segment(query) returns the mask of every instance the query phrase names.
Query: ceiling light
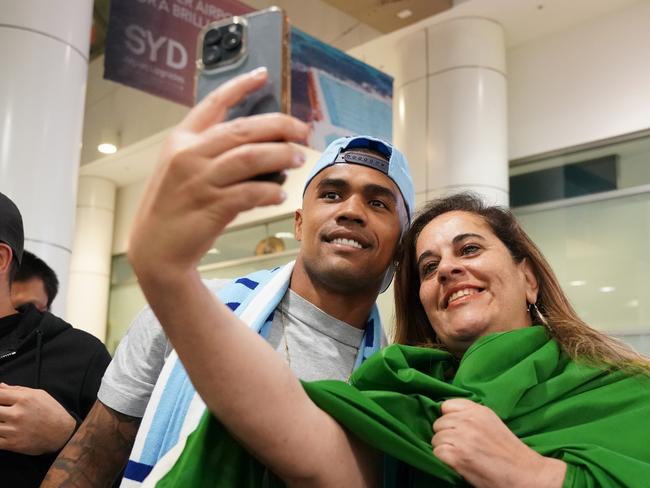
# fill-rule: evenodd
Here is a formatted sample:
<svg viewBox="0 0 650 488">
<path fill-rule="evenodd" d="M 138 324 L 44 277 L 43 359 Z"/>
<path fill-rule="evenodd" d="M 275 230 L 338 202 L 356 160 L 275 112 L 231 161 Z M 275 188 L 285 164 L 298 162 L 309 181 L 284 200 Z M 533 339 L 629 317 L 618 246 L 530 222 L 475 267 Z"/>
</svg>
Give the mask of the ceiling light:
<svg viewBox="0 0 650 488">
<path fill-rule="evenodd" d="M 586 281 L 582 280 L 575 280 L 573 281 L 569 282 L 570 286 L 576 286 L 574 287 L 583 286 L 586 284 Z"/>
<path fill-rule="evenodd" d="M 413 15 L 413 12 L 409 9 L 405 9 L 400 11 L 396 14 L 397 17 L 401 19 L 405 19 Z"/>
<path fill-rule="evenodd" d="M 113 154 L 118 151 L 119 145 L 119 134 L 116 130 L 112 129 L 103 129 L 101 132 L 100 143 L 97 147 L 98 151 L 104 154 Z"/>
<path fill-rule="evenodd" d="M 98 145 L 98 151 L 104 154 L 113 154 L 117 152 L 117 148 L 114 144 L 108 143 L 102 143 Z"/>
<path fill-rule="evenodd" d="M 293 233 L 289 232 L 278 232 L 273 235 L 276 237 L 282 239 L 295 239 L 295 237 Z"/>
<path fill-rule="evenodd" d="M 609 286 L 606 286 L 602 287 L 598 290 L 604 293 L 610 293 L 614 291 L 615 291 L 615 287 Z"/>
<path fill-rule="evenodd" d="M 631 308 L 635 308 L 639 306 L 639 300 L 634 299 L 625 303 L 625 306 Z"/>
<path fill-rule="evenodd" d="M 220 251 L 216 248 L 212 248 L 207 251 L 207 254 L 211 254 L 215 255 L 220 254 Z"/>
</svg>

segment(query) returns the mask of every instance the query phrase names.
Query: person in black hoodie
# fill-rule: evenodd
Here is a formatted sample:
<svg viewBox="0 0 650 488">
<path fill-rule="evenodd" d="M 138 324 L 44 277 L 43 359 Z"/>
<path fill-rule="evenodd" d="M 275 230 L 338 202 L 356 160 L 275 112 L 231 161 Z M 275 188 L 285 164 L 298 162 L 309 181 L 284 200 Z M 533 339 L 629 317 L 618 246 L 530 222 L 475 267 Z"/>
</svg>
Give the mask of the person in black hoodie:
<svg viewBox="0 0 650 488">
<path fill-rule="evenodd" d="M 18 209 L 7 196 L 0 194 L 0 485 L 15 487 L 38 487 L 58 452 L 66 443 L 93 405 L 105 369 L 110 361 L 110 357 L 104 345 L 90 334 L 73 328 L 66 322 L 48 312 L 40 312 L 32 304 L 16 311 L 11 302 L 11 283 L 21 261 L 24 240 L 22 218 Z"/>
</svg>

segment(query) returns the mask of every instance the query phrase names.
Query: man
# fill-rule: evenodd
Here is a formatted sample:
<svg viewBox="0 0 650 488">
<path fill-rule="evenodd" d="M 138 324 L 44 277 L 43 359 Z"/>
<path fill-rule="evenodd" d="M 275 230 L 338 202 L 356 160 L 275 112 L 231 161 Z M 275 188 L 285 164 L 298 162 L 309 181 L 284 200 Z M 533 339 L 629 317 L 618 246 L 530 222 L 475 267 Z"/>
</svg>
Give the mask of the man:
<svg viewBox="0 0 650 488">
<path fill-rule="evenodd" d="M 59 283 L 56 274 L 45 262 L 29 251 L 24 250 L 21 263 L 11 286 L 11 297 L 14 308 L 19 309 L 30 303 L 41 312 L 49 311 L 52 303 L 58 292 Z"/>
<path fill-rule="evenodd" d="M 69 324 L 47 312 L 42 313 L 30 304 L 17 313 L 11 298 L 11 284 L 23 257 L 23 233 L 22 218 L 15 204 L 0 192 L 0 470 L 3 486 L 22 487 L 38 487 L 58 452 L 72 435 L 95 401 L 101 378 L 110 360 L 110 356 L 101 342 L 89 334 L 72 328 Z"/>
<path fill-rule="evenodd" d="M 346 379 L 358 363 L 380 347 L 381 328 L 374 303 L 379 292 L 390 282 L 390 269 L 401 233 L 408 224 L 413 205 L 413 187 L 404 156 L 389 145 L 370 137 L 338 139 L 328 147 L 314 168 L 305 187 L 303 207 L 295 213 L 295 232 L 302 245 L 295 263 L 277 270 L 265 271 L 225 284 L 212 284 L 212 289 L 230 308 L 248 318 L 250 327 L 262 334 L 302 379 Z M 241 209 L 279 203 L 283 197 L 277 184 L 249 180 L 256 175 L 303 165 L 304 159 L 299 149 L 283 141 L 306 140 L 309 128 L 288 115 L 270 114 L 222 122 L 230 106 L 266 83 L 266 71 L 258 70 L 223 85 L 192 110 L 170 136 L 163 151 L 160 168 L 152 183 L 158 195 L 167 195 L 152 207 L 161 211 L 160 220 L 172 225 L 183 222 L 179 231 L 189 239 L 212 239 Z M 124 486 L 136 486 L 148 475 L 152 465 L 186 434 L 203 409 L 190 385 L 150 309 L 138 317 L 119 347 L 114 360 L 106 374 L 96 403 L 88 418 L 58 458 L 43 486 L 57 486 L 65 481 L 75 486 L 109 486 L 126 460 L 142 418 L 142 425 L 125 474 Z M 194 255 L 156 255 L 157 246 L 151 246 L 151 257 L 161 264 L 160 270 L 164 275 L 168 262 L 179 260 L 195 264 L 207 249 L 199 247 Z M 197 218 L 187 227 L 187 215 Z"/>
</svg>

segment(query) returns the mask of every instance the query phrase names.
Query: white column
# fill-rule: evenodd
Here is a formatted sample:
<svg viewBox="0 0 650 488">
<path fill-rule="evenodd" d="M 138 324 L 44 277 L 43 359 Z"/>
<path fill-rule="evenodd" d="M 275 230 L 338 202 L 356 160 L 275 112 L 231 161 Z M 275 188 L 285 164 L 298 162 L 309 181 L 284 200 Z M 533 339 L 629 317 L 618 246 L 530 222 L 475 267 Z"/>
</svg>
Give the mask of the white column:
<svg viewBox="0 0 650 488">
<path fill-rule="evenodd" d="M 79 178 L 79 190 L 77 200 L 77 215 L 71 264 L 66 316 L 71 324 L 92 334 L 105 342 L 110 281 L 111 255 L 113 232 L 116 191 L 115 183 L 104 178 L 85 176 Z"/>
<path fill-rule="evenodd" d="M 410 34 L 397 43 L 399 66 L 395 81 L 396 110 L 395 129 L 395 144 L 406 152 L 413 169 L 418 201 L 462 190 L 471 190 L 483 195 L 489 203 L 508 205 L 507 109 L 504 32 L 500 25 L 488 19 L 480 18 L 457 18 L 433 25 Z"/>
<path fill-rule="evenodd" d="M 74 222 L 76 191 L 80 150 L 92 11 L 92 0 L 68 0 L 56 2 L 38 0 L 0 1 L 0 64 L 2 71 L 0 78 L 0 190 L 14 200 L 23 215 L 25 230 L 25 247 L 43 259 L 56 271 L 61 285 L 59 295 L 53 305 L 53 312 L 61 316 L 64 309 Z"/>
</svg>

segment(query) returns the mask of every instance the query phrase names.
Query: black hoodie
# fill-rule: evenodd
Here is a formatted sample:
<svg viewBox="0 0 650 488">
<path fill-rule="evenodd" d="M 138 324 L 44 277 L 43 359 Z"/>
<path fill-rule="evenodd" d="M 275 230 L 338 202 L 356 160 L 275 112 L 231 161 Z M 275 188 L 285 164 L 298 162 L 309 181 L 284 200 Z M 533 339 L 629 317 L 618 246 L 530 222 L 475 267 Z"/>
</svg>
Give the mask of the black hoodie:
<svg viewBox="0 0 650 488">
<path fill-rule="evenodd" d="M 42 314 L 31 305 L 18 314 L 0 318 L 0 382 L 44 390 L 60 403 L 79 423 L 85 417 L 95 401 L 103 374 L 111 359 L 104 345 L 93 336 L 83 331 L 72 328 L 70 324 L 47 312 Z M 0 450 L 0 485 L 10 487 L 38 487 L 58 453 L 31 456 Z"/>
</svg>

